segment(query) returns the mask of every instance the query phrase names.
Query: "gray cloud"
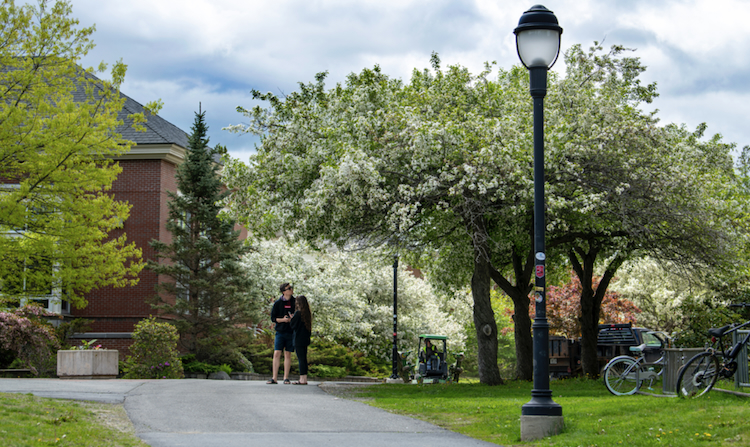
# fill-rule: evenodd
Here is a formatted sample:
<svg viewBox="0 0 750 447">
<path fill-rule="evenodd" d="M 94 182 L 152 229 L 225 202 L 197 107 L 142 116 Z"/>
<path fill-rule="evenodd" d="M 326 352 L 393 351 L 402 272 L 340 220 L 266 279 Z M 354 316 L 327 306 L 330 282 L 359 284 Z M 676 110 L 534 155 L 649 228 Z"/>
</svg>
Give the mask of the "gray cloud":
<svg viewBox="0 0 750 447">
<path fill-rule="evenodd" d="M 199 102 L 207 113 L 212 143 L 225 143 L 233 153 L 248 154 L 258 140 L 249 136 L 238 137 L 221 130 L 224 126 L 243 121 L 235 106 L 251 106 L 250 89 L 289 93 L 321 71 L 329 71 L 328 85 L 345 80 L 346 75 L 378 63 L 389 76 L 408 79 L 413 68 L 428 68 L 430 52 L 437 51 L 445 64 L 460 64 L 479 72 L 484 61 L 496 60 L 504 69 L 518 63 L 512 31 L 521 15 L 533 2 L 514 0 L 436 0 L 364 0 L 349 2 L 342 0 L 278 0 L 271 2 L 256 0 L 194 0 L 189 2 L 169 0 L 73 0 L 75 16 L 85 25 L 97 23 L 96 48 L 84 63 L 89 65 L 121 58 L 130 66 L 123 91 L 141 103 L 160 98 L 166 103 L 161 115 L 188 132 Z M 594 40 L 638 49 L 635 54 L 648 66 L 643 82 L 657 82 L 661 96 L 654 106 L 659 108 L 663 122 L 685 122 L 691 127 L 705 120 L 713 130 L 742 145 L 750 143 L 750 133 L 741 121 L 750 87 L 750 30 L 742 25 L 750 5 L 736 0 L 617 1 L 613 0 L 548 0 L 544 4 L 556 13 L 564 29 L 563 50 L 576 42 L 588 48 Z M 560 62 L 555 70 L 565 69 Z"/>
</svg>

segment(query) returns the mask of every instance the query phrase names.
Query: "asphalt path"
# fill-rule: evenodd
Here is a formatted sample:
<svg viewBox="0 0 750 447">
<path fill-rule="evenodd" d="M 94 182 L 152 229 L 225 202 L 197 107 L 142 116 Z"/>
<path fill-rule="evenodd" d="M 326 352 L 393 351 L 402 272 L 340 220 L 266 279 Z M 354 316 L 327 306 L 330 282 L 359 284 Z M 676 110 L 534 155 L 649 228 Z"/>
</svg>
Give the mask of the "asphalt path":
<svg viewBox="0 0 750 447">
<path fill-rule="evenodd" d="M 215 380 L 186 379 L 182 380 L 75 380 L 44 379 L 0 379 L 0 393 L 30 393 L 42 397 L 91 401 L 123 405 L 135 428 L 137 436 L 153 447 L 215 447 L 253 446 L 336 447 L 340 446 L 375 447 L 401 445 L 439 447 L 494 446 L 409 417 L 392 414 L 360 402 L 339 398 L 324 391 L 313 381 L 308 386 L 268 385 L 261 381 Z"/>
</svg>

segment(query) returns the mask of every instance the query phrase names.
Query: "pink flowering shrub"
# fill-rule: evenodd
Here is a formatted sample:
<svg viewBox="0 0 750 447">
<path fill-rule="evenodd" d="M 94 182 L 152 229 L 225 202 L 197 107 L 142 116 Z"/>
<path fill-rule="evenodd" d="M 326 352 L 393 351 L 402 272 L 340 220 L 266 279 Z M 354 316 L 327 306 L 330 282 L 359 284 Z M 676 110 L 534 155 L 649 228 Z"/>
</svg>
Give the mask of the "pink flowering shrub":
<svg viewBox="0 0 750 447">
<path fill-rule="evenodd" d="M 12 311 L 0 311 L 0 348 L 13 352 L 23 367 L 31 370 L 35 376 L 49 376 L 56 367 L 56 352 L 60 347 L 52 326 L 42 320 L 42 316 L 50 316 L 44 309 L 34 305 L 27 305 Z"/>
<path fill-rule="evenodd" d="M 168 323 L 159 323 L 152 315 L 149 319 L 145 319 L 136 324 L 133 336 L 134 342 L 130 349 L 132 355 L 127 357 L 125 363 L 125 378 L 132 379 L 178 379 L 184 377 L 183 368 L 177 349 L 177 344 L 179 336 L 175 327 Z"/>
</svg>

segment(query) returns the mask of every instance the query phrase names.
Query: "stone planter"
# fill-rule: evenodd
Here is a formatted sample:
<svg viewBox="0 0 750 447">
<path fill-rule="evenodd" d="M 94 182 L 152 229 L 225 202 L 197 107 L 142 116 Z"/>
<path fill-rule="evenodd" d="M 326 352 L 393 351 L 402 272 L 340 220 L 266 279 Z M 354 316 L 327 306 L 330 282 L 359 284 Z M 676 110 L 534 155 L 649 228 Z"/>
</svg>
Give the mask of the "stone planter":
<svg viewBox="0 0 750 447">
<path fill-rule="evenodd" d="M 57 354 L 57 374 L 60 379 L 113 379 L 117 377 L 118 373 L 118 368 L 119 352 L 116 350 L 60 350 Z"/>
</svg>

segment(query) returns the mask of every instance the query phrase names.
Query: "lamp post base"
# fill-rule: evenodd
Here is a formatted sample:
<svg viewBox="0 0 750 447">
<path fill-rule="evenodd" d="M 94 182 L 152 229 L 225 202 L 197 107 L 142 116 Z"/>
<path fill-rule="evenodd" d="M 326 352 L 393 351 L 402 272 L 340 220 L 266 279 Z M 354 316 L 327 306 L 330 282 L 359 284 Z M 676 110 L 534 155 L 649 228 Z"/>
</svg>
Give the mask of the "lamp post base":
<svg viewBox="0 0 750 447">
<path fill-rule="evenodd" d="M 560 434 L 563 428 L 564 424 L 563 416 L 533 416 L 521 415 L 521 441 L 526 442 Z"/>
</svg>

